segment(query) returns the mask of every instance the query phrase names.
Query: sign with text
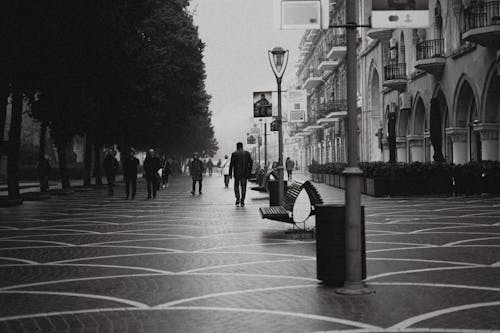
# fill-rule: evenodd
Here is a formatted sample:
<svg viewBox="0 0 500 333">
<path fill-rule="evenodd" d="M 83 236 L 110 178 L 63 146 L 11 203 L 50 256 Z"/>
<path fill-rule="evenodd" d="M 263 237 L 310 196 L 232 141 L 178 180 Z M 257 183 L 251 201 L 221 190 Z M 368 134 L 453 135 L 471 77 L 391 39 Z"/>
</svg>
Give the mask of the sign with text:
<svg viewBox="0 0 500 333">
<path fill-rule="evenodd" d="M 427 28 L 430 26 L 429 11 L 429 0 L 372 0 L 372 28 Z"/>
<path fill-rule="evenodd" d="M 288 100 L 287 98 L 288 106 L 289 116 L 288 118 L 289 122 L 294 123 L 306 122 L 307 106 L 307 90 L 289 90 L 288 93 Z"/>
<path fill-rule="evenodd" d="M 264 92 L 253 92 L 253 112 L 254 118 L 272 117 L 273 108 L 272 107 L 272 91 L 268 91 Z"/>
</svg>

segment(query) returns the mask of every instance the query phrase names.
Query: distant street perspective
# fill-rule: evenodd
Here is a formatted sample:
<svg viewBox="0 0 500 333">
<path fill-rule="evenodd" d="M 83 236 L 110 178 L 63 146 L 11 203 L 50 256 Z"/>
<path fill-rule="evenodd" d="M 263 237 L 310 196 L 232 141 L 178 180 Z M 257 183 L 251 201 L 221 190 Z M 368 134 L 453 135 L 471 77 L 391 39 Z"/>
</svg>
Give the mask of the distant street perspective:
<svg viewBox="0 0 500 333">
<path fill-rule="evenodd" d="M 17 0 L 0 4 L 0 169 L 0 333 L 331 332 L 356 333 L 411 332 L 500 333 L 500 0 L 215 0 L 37 1 Z"/>
</svg>

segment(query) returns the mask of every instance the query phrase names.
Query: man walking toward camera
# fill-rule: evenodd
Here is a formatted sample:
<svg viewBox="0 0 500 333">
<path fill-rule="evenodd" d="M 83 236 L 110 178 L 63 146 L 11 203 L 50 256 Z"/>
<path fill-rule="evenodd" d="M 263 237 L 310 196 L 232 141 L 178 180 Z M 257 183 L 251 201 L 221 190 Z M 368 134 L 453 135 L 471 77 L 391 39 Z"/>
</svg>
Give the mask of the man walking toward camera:
<svg viewBox="0 0 500 333">
<path fill-rule="evenodd" d="M 155 199 L 160 186 L 160 177 L 158 173 L 162 166 L 160 158 L 156 156 L 155 150 L 151 149 L 148 152 L 147 156 L 144 161 L 143 166 L 145 174 L 145 178 L 147 183 L 147 190 L 148 194 L 147 199 L 151 199 L 151 193 Z"/>
<path fill-rule="evenodd" d="M 241 205 L 243 208 L 246 194 L 246 190 L 247 180 L 251 174 L 253 162 L 250 153 L 247 151 L 243 150 L 243 144 L 239 141 L 236 146 L 237 150 L 232 154 L 231 159 L 229 170 L 229 176 L 231 179 L 234 174 L 234 189 L 236 200 L 236 206 Z M 241 189 L 241 196 L 240 193 L 240 187 Z"/>
</svg>

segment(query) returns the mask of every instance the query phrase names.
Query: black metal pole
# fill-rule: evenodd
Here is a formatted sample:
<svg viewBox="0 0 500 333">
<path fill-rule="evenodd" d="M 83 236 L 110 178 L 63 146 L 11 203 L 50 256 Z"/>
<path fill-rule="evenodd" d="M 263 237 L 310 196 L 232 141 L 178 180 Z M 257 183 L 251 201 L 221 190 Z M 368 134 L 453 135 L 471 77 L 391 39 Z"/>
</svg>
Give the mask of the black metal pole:
<svg viewBox="0 0 500 333">
<path fill-rule="evenodd" d="M 347 70 L 347 104 L 348 108 L 347 135 L 347 166 L 344 172 L 346 180 L 345 202 L 346 246 L 346 278 L 343 288 L 337 290 L 339 294 L 356 295 L 371 293 L 364 286 L 362 275 L 362 232 L 361 199 L 360 187 L 362 176 L 362 172 L 358 165 L 359 161 L 359 154 L 357 124 L 357 57 L 356 53 L 357 47 L 357 16 L 356 5 L 357 1 L 345 1 L 346 11 L 346 20 L 347 54 L 346 58 Z"/>
</svg>

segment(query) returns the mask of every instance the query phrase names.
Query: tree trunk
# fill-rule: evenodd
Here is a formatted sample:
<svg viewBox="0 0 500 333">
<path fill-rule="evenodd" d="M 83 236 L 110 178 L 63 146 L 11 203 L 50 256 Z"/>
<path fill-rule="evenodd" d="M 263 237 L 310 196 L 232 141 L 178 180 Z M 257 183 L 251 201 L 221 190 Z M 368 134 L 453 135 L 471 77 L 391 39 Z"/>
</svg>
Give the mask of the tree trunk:
<svg viewBox="0 0 500 333">
<path fill-rule="evenodd" d="M 39 153 L 38 162 L 40 166 L 44 161 L 44 159 L 46 152 L 46 141 L 47 127 L 48 127 L 46 122 L 42 122 L 40 126 L 39 148 Z M 42 177 L 41 175 L 39 176 L 40 188 L 43 193 L 46 190 L 45 185 L 45 181 Z"/>
<path fill-rule="evenodd" d="M 19 170 L 20 146 L 22 120 L 23 100 L 23 96 L 18 86 L 14 86 L 12 103 L 11 124 L 9 132 L 9 149 L 7 165 L 8 193 L 9 199 L 20 199 L 19 178 L 20 177 Z"/>
<path fill-rule="evenodd" d="M 4 87 L 0 87 L 0 144 L 4 139 L 4 133 L 6 117 L 7 96 L 6 90 L 2 89 Z"/>
<path fill-rule="evenodd" d="M 101 151 L 102 145 L 95 142 L 94 147 L 94 168 L 95 184 L 98 185 L 102 185 L 102 179 L 101 158 Z"/>
<path fill-rule="evenodd" d="M 85 139 L 84 160 L 84 186 L 88 187 L 89 186 L 91 185 L 91 178 L 92 156 L 92 142 L 91 142 L 88 134 L 87 134 Z"/>
<path fill-rule="evenodd" d="M 71 187 L 68 175 L 67 166 L 66 145 L 64 140 L 59 135 L 56 139 L 56 146 L 58 154 L 59 165 L 60 173 L 60 177 L 61 181 L 62 189 L 68 189 Z"/>
</svg>

